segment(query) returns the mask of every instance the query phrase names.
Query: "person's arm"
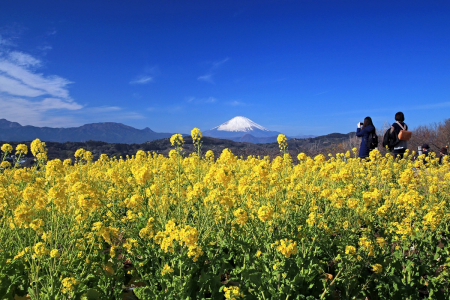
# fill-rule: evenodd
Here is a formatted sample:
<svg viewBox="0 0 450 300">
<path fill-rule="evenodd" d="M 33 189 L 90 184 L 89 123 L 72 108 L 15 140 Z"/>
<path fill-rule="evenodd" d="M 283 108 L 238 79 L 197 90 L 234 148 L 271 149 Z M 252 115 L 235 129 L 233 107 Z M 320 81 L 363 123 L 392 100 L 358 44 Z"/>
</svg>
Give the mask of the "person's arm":
<svg viewBox="0 0 450 300">
<path fill-rule="evenodd" d="M 356 136 L 359 137 L 363 137 L 365 132 L 366 132 L 366 128 L 360 129 L 362 128 L 357 128 Z"/>
</svg>

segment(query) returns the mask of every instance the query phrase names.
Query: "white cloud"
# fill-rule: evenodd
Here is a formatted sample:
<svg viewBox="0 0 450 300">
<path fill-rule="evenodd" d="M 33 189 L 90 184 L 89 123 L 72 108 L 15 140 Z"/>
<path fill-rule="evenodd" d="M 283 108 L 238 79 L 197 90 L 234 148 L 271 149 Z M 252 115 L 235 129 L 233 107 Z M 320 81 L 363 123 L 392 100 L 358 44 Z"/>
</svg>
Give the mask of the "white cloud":
<svg viewBox="0 0 450 300">
<path fill-rule="evenodd" d="M 213 84 L 215 84 L 214 80 L 212 78 L 213 74 L 211 73 L 207 74 L 204 74 L 206 75 L 200 76 L 198 77 L 197 80 L 207 82 Z"/>
<path fill-rule="evenodd" d="M 25 53 L 18 51 L 13 51 L 8 54 L 10 60 L 20 66 L 26 66 L 24 67 L 31 66 L 39 66 L 41 65 L 41 61 Z"/>
<path fill-rule="evenodd" d="M 242 102 L 235 100 L 233 101 L 231 101 L 226 103 L 227 105 L 236 106 L 245 106 L 246 104 Z"/>
<path fill-rule="evenodd" d="M 145 76 L 147 75 L 139 77 L 137 79 L 130 81 L 130 84 L 147 84 L 153 81 L 153 77 L 149 76 Z"/>
<path fill-rule="evenodd" d="M 39 101 L 16 97 L 8 97 L 0 94 L 0 118 L 3 118 L 20 123 L 22 125 L 44 126 L 55 127 L 68 127 L 79 126 L 87 123 L 98 122 L 116 121 L 120 122 L 128 120 L 133 120 L 146 118 L 138 113 L 130 111 L 126 111 L 122 108 L 115 106 L 84 107 L 74 102 L 70 103 L 56 98 L 46 98 Z"/>
<path fill-rule="evenodd" d="M 185 100 L 189 103 L 194 104 L 210 104 L 218 102 L 218 99 L 214 97 L 202 98 L 190 97 Z"/>
<path fill-rule="evenodd" d="M 39 45 L 38 49 L 44 52 L 44 53 L 48 51 L 53 49 L 54 48 L 50 45 L 44 44 L 40 46 Z"/>
<path fill-rule="evenodd" d="M 29 87 L 29 86 L 25 85 L 19 81 L 10 78 L 2 75 L 0 75 L 0 92 L 4 92 L 10 95 L 17 96 L 33 97 L 37 97 L 42 95 L 45 93 L 41 90 L 35 89 Z"/>
<path fill-rule="evenodd" d="M 37 93 L 39 91 L 43 95 L 48 95 L 60 98 L 69 99 L 69 93 L 66 86 L 72 82 L 65 79 L 55 75 L 46 77 L 41 74 L 35 73 L 16 63 L 10 60 L 5 59 L 0 61 L 0 74 L 7 76 L 11 79 L 16 81 L 26 86 L 30 89 L 34 89 Z"/>
<path fill-rule="evenodd" d="M 48 98 L 38 101 L 14 97 L 0 96 L 0 107 L 2 107 L 0 114 L 0 118 L 5 118 L 9 120 L 18 122 L 23 125 L 52 126 L 69 126 L 67 125 L 74 122 L 67 118 L 64 122 L 60 113 L 56 113 L 51 112 L 57 110 L 67 110 L 72 111 L 82 109 L 81 105 L 74 103 L 70 103 L 54 98 Z"/>
<path fill-rule="evenodd" d="M 3 38 L 0 34 L 0 46 L 8 46 L 8 47 L 16 45 L 11 41 L 10 40 Z"/>
<path fill-rule="evenodd" d="M 210 63 L 211 65 L 210 69 L 205 74 L 198 77 L 197 80 L 206 82 L 211 84 L 215 84 L 215 81 L 213 80 L 213 76 L 216 74 L 212 71 L 217 71 L 222 65 L 226 63 L 229 59 L 227 56 L 225 59 L 218 61 L 217 61 Z"/>
<path fill-rule="evenodd" d="M 125 110 L 117 106 L 110 106 L 90 107 L 79 104 L 70 97 L 68 86 L 72 82 L 57 75 L 45 75 L 35 70 L 42 66 L 42 61 L 36 57 L 24 52 L 11 50 L 14 45 L 10 40 L 0 37 L 0 117 L 26 125 L 57 127 L 79 126 L 87 123 L 111 121 L 124 121 L 132 119 L 140 119 L 144 118 L 143 114 Z M 143 83 L 151 81 L 151 77 L 137 78 Z"/>
<path fill-rule="evenodd" d="M 226 57 L 226 58 L 220 61 L 213 62 L 212 69 L 218 69 L 220 67 L 229 60 L 229 57 Z"/>
</svg>

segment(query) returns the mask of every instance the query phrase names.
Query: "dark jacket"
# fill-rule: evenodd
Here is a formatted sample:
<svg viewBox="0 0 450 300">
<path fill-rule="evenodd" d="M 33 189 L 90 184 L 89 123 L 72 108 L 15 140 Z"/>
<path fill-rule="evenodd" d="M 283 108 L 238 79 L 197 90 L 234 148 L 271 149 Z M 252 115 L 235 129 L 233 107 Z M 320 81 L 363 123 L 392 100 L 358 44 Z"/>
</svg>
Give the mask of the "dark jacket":
<svg viewBox="0 0 450 300">
<path fill-rule="evenodd" d="M 362 137 L 359 153 L 359 158 L 364 158 L 369 156 L 370 148 L 369 150 L 368 140 L 369 134 L 374 133 L 375 131 L 375 127 L 371 125 L 369 125 L 365 127 L 361 129 L 362 128 L 357 128 L 356 135 L 358 137 Z"/>
<path fill-rule="evenodd" d="M 407 141 L 398 140 L 400 141 L 394 146 L 393 151 L 394 153 L 398 153 L 402 154 L 406 151 L 407 147 Z M 392 126 L 394 128 L 394 132 L 398 137 L 398 135 L 402 129 L 397 123 L 393 123 Z M 406 131 L 408 128 L 408 127 L 405 123 L 401 122 L 400 123 Z"/>
</svg>

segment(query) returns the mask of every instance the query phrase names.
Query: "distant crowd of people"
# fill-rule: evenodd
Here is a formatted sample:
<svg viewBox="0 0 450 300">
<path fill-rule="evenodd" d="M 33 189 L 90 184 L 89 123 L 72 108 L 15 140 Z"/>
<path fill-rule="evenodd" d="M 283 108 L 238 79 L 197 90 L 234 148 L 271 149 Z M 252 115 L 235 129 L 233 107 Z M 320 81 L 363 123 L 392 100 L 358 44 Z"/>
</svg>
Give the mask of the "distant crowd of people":
<svg viewBox="0 0 450 300">
<path fill-rule="evenodd" d="M 383 147 L 387 147 L 395 158 L 402 159 L 408 146 L 408 142 L 411 137 L 412 132 L 408 130 L 408 126 L 404 123 L 405 117 L 403 112 L 397 112 L 395 115 L 395 121 L 387 131 L 385 132 L 382 143 Z M 378 148 L 378 138 L 375 127 L 373 124 L 371 117 L 366 117 L 363 122 L 358 122 L 357 125 L 356 136 L 361 137 L 361 141 L 359 153 L 359 158 L 365 158 L 369 157 L 370 151 Z M 419 149 L 419 155 L 422 154 L 428 157 L 430 153 L 430 146 L 425 142 Z M 443 146 L 440 150 L 439 163 L 442 164 L 444 157 L 448 155 L 448 148 Z M 424 162 L 426 162 L 425 158 Z"/>
</svg>

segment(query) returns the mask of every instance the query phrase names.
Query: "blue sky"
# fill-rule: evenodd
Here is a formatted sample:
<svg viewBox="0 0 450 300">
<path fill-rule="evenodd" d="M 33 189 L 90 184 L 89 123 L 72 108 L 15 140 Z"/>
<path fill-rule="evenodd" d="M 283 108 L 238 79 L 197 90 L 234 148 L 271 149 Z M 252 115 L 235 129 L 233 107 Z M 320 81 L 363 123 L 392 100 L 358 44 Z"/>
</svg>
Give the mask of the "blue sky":
<svg viewBox="0 0 450 300">
<path fill-rule="evenodd" d="M 120 1 L 57 1 L 3 0 L 0 4 L 0 117 L 26 125 L 68 127 L 97 122 L 119 122 L 138 128 L 149 127 L 158 132 L 175 132 L 188 133 L 194 126 L 204 130 L 210 129 L 236 116 L 245 116 L 269 129 L 290 135 L 344 133 L 355 130 L 356 123 L 371 115 L 377 127 L 382 127 L 385 122 L 392 122 L 396 111 L 402 110 L 410 127 L 442 121 L 450 116 L 450 1 L 365 1 L 325 0 L 191 1 L 152 1 L 148 0 Z"/>
</svg>

